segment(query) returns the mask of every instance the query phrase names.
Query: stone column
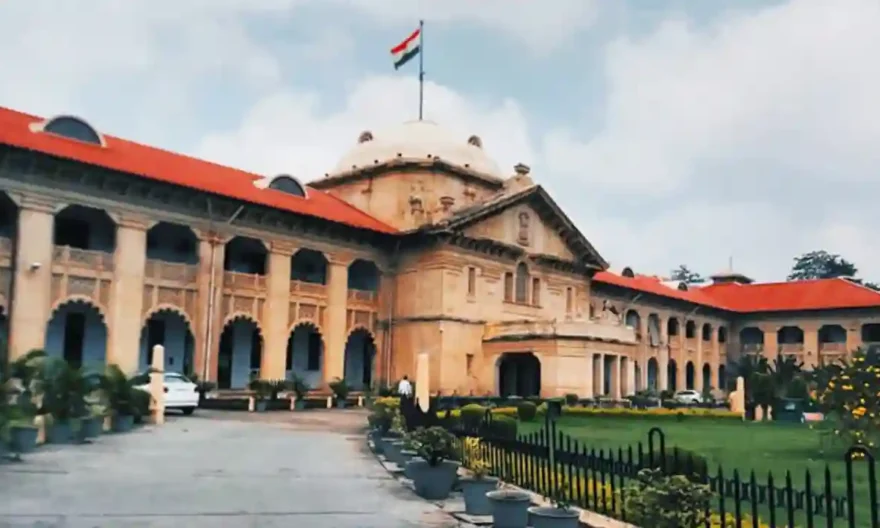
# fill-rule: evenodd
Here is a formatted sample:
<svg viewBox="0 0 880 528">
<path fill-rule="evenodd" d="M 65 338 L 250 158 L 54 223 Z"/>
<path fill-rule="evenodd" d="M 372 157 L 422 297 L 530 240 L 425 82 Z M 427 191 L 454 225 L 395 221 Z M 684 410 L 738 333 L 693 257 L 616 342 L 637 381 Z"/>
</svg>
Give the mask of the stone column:
<svg viewBox="0 0 880 528">
<path fill-rule="evenodd" d="M 696 390 L 702 393 L 704 389 L 703 370 L 704 359 L 703 358 L 703 344 L 704 344 L 702 332 L 702 325 L 698 325 L 696 338 L 696 354 L 695 377 L 695 390 Z"/>
<path fill-rule="evenodd" d="M 819 356 L 819 346 L 818 325 L 802 325 L 801 327 L 804 334 L 804 343 L 803 356 L 804 368 L 811 369 L 817 365 Z"/>
<path fill-rule="evenodd" d="M 611 380 L 611 388 L 612 398 L 615 400 L 619 400 L 622 398 L 623 366 L 622 356 L 617 355 L 612 355 Z"/>
<path fill-rule="evenodd" d="M 596 354 L 598 366 L 598 370 L 596 378 L 597 384 L 598 386 L 594 392 L 596 393 L 596 396 L 605 396 L 605 354 Z"/>
<path fill-rule="evenodd" d="M 658 387 L 659 391 L 668 390 L 669 386 L 668 371 L 669 351 L 668 318 L 660 318 L 660 343 L 658 358 Z"/>
<path fill-rule="evenodd" d="M 192 330 L 194 339 L 193 369 L 202 380 L 214 379 L 211 375 L 211 370 L 206 362 L 210 355 L 206 349 L 209 343 L 208 335 L 211 329 L 208 323 L 210 299 L 212 291 L 211 277 L 212 273 L 212 265 L 216 260 L 216 251 L 223 246 L 211 233 L 197 233 L 199 241 L 198 250 L 199 260 L 197 278 L 197 295 L 196 312 L 190 315 L 193 326 Z M 214 280 L 218 279 L 218 275 L 214 274 Z"/>
<path fill-rule="evenodd" d="M 51 296 L 54 218 L 53 204 L 38 196 L 25 195 L 18 197 L 19 214 L 18 219 L 18 229 L 16 237 L 15 265 L 12 296 L 8 303 L 10 313 L 9 346 L 10 361 L 26 355 L 31 350 L 44 348 L 46 328 L 51 316 Z"/>
<path fill-rule="evenodd" d="M 289 317 L 291 273 L 291 259 L 295 249 L 291 245 L 273 243 L 268 258 L 267 301 L 262 323 L 264 335 L 264 347 L 261 360 L 260 377 L 264 379 L 276 380 L 286 378 L 287 345 L 289 336 Z"/>
<path fill-rule="evenodd" d="M 857 321 L 853 321 L 846 325 L 846 348 L 845 353 L 847 358 L 851 357 L 851 354 L 857 349 L 862 346 L 862 335 L 861 333 L 862 327 L 861 323 Z"/>
<path fill-rule="evenodd" d="M 164 379 L 164 369 L 165 361 L 164 346 L 160 345 L 154 345 L 152 349 L 152 364 L 151 366 L 154 371 L 150 374 L 150 390 L 152 398 L 151 405 L 152 416 L 154 424 L 159 425 L 164 424 L 165 406 Z"/>
<path fill-rule="evenodd" d="M 114 255 L 114 277 L 111 289 L 108 313 L 108 333 L 107 364 L 117 364 L 125 373 L 136 373 L 139 363 L 139 350 L 140 336 L 144 325 L 143 314 L 143 298 L 146 255 L 146 237 L 148 226 L 146 219 L 136 218 L 123 215 L 117 220 L 116 247 Z"/>
<path fill-rule="evenodd" d="M 763 354 L 771 363 L 779 354 L 778 336 L 777 334 L 779 327 L 775 326 L 765 325 L 760 327 L 764 334 L 763 350 Z"/>
<path fill-rule="evenodd" d="M 626 363 L 625 373 L 626 383 L 626 393 L 622 396 L 628 396 L 636 393 L 636 382 L 635 363 L 632 358 L 627 358 Z"/>
<path fill-rule="evenodd" d="M 594 379 L 594 357 L 593 353 L 588 351 L 587 354 L 586 369 L 585 380 L 586 378 L 585 386 L 586 394 L 582 397 L 587 398 L 592 398 L 595 396 Z"/>
<path fill-rule="evenodd" d="M 219 342 L 223 330 L 222 326 L 224 314 L 224 308 L 222 304 L 224 273 L 223 265 L 225 257 L 225 243 L 229 240 L 214 233 L 209 233 L 200 240 L 199 249 L 200 261 L 199 268 L 200 272 L 198 285 L 199 297 L 198 335 L 195 340 L 197 344 L 196 349 L 200 351 L 200 359 L 196 366 L 197 370 L 205 380 L 217 381 Z"/>
<path fill-rule="evenodd" d="M 344 377 L 344 356 L 347 337 L 347 320 L 348 276 L 348 260 L 335 259 L 331 258 L 328 267 L 328 304 L 325 317 L 324 328 L 325 336 L 324 381 L 328 383 L 334 379 Z"/>
</svg>

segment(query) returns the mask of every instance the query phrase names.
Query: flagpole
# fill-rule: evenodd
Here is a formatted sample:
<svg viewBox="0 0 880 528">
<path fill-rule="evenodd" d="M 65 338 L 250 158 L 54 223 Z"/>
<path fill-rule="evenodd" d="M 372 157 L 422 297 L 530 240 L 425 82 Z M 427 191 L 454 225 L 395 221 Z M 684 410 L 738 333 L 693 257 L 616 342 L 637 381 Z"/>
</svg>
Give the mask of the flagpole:
<svg viewBox="0 0 880 528">
<path fill-rule="evenodd" d="M 419 99 L 419 113 L 418 117 L 419 121 L 423 120 L 424 94 L 424 60 L 423 62 L 424 54 L 423 38 L 424 32 L 424 21 L 420 19 L 419 24 Z"/>
</svg>

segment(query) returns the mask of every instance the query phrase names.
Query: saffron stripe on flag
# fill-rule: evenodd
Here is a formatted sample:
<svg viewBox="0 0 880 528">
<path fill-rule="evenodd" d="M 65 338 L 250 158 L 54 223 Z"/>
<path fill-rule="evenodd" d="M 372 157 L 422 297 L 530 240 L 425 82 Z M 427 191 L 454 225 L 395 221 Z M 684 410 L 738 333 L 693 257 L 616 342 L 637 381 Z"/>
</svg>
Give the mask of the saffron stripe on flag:
<svg viewBox="0 0 880 528">
<path fill-rule="evenodd" d="M 391 49 L 391 53 L 395 55 L 402 53 L 420 36 L 420 29 L 416 29 L 411 35 L 395 46 Z"/>
</svg>

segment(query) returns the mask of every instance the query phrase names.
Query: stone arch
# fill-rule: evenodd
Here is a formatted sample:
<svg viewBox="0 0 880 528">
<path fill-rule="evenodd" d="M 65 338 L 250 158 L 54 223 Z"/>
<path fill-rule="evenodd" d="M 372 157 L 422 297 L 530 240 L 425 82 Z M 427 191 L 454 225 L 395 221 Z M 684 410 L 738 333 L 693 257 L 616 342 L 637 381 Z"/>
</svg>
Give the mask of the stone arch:
<svg viewBox="0 0 880 528">
<path fill-rule="evenodd" d="M 660 346 L 661 344 L 661 323 L 659 315 L 656 313 L 650 313 L 647 322 L 647 329 L 649 341 L 649 345 L 653 347 Z"/>
<path fill-rule="evenodd" d="M 495 362 L 496 378 L 496 389 L 499 396 L 519 396 L 523 397 L 540 396 L 541 392 L 541 372 L 542 362 L 538 355 L 530 351 L 523 352 L 507 352 L 499 355 Z"/>
<path fill-rule="evenodd" d="M 197 234 L 191 227 L 178 223 L 161 221 L 154 224 L 147 232 L 147 246 L 146 251 L 148 259 L 174 263 L 194 265 L 199 263 L 199 243 Z"/>
<path fill-rule="evenodd" d="M 670 337 L 678 336 L 680 332 L 680 325 L 679 321 L 677 317 L 670 317 L 667 322 L 667 335 Z"/>
<path fill-rule="evenodd" d="M 319 325 L 310 321 L 300 321 L 291 326 L 287 343 L 286 356 L 286 375 L 288 379 L 294 374 L 304 381 L 309 388 L 319 387 L 323 379 L 323 368 L 325 360 L 325 347 L 324 338 Z"/>
<path fill-rule="evenodd" d="M 268 265 L 269 253 L 264 241 L 257 238 L 245 236 L 235 236 L 226 242 L 224 253 L 224 270 L 233 272 L 253 274 L 265 276 L 268 270 Z"/>
<path fill-rule="evenodd" d="M 696 325 L 695 321 L 688 319 L 685 324 L 685 339 L 692 339 L 696 338 Z"/>
<path fill-rule="evenodd" d="M 723 326 L 719 326 L 717 333 L 718 337 L 718 342 L 721 344 L 726 343 L 728 338 L 728 331 L 727 327 Z"/>
<path fill-rule="evenodd" d="M 268 185 L 268 188 L 303 198 L 307 197 L 307 192 L 305 186 L 296 178 L 288 174 L 281 174 L 273 178 Z"/>
<path fill-rule="evenodd" d="M 704 323 L 701 327 L 701 337 L 702 341 L 706 342 L 710 342 L 712 337 L 712 325 L 709 323 Z"/>
<path fill-rule="evenodd" d="M 191 318 L 186 310 L 176 305 L 165 303 L 161 303 L 156 305 L 155 305 L 148 310 L 143 318 L 142 323 L 146 323 L 152 316 L 159 312 L 173 312 L 182 318 L 191 329 L 193 329 L 194 325 Z"/>
<path fill-rule="evenodd" d="M 657 359 L 652 357 L 648 360 L 647 365 L 647 388 L 654 391 L 658 390 L 658 383 L 659 367 Z"/>
<path fill-rule="evenodd" d="M 153 308 L 144 319 L 141 332 L 139 347 L 139 369 L 144 371 L 152 366 L 152 348 L 157 344 L 162 345 L 165 350 L 163 370 L 188 375 L 195 370 L 194 359 L 195 349 L 194 328 L 190 319 L 184 310 L 172 305 L 160 305 Z"/>
<path fill-rule="evenodd" d="M 726 391 L 728 387 L 728 383 L 727 378 L 726 369 L 725 365 L 720 365 L 718 368 L 718 389 Z"/>
<path fill-rule="evenodd" d="M 524 262 L 519 262 L 515 268 L 514 281 L 514 302 L 522 304 L 528 303 L 528 299 L 530 279 L 529 266 Z"/>
<path fill-rule="evenodd" d="M 687 361 L 685 368 L 685 388 L 688 390 L 694 390 L 695 386 L 696 379 L 695 364 L 691 361 Z"/>
<path fill-rule="evenodd" d="M 641 317 L 638 311 L 634 309 L 630 309 L 626 311 L 624 318 L 624 325 L 631 327 L 636 331 L 637 335 L 640 335 L 641 327 Z"/>
<path fill-rule="evenodd" d="M 345 344 L 343 376 L 346 382 L 352 390 L 359 391 L 368 389 L 372 382 L 377 350 L 374 334 L 363 326 L 358 325 L 350 330 Z"/>
<path fill-rule="evenodd" d="M 43 132 L 83 142 L 103 146 L 107 146 L 103 137 L 96 129 L 84 119 L 71 115 L 59 115 L 45 121 L 37 126 Z"/>
<path fill-rule="evenodd" d="M 75 367 L 85 366 L 102 367 L 106 364 L 108 329 L 104 313 L 100 306 L 89 297 L 74 295 L 55 303 L 45 329 L 45 350 L 47 355 L 62 358 Z"/>
<path fill-rule="evenodd" d="M 706 391 L 711 390 L 712 386 L 712 369 L 710 363 L 705 363 L 702 370 L 702 382 L 703 390 Z"/>
<path fill-rule="evenodd" d="M 677 390 L 678 385 L 677 372 L 677 364 L 675 359 L 669 359 L 667 366 L 667 390 L 671 390 L 673 391 Z"/>
<path fill-rule="evenodd" d="M 326 256 L 323 252 L 310 248 L 304 247 L 297 250 L 291 257 L 291 280 L 315 284 L 327 285 L 328 261 Z"/>
<path fill-rule="evenodd" d="M 263 345 L 263 336 L 262 329 L 259 323 L 250 313 L 235 312 L 226 317 L 221 327 L 221 334 L 218 344 L 218 365 L 217 372 L 218 388 L 225 389 L 235 389 L 246 388 L 250 380 L 259 376 L 262 363 Z"/>
<path fill-rule="evenodd" d="M 351 262 L 348 267 L 348 289 L 374 292 L 378 292 L 381 272 L 376 264 L 369 260 L 359 258 Z"/>
<path fill-rule="evenodd" d="M 112 254 L 116 248 L 117 223 L 107 211 L 101 208 L 72 204 L 61 207 L 55 214 L 53 226 L 53 245 L 58 246 L 65 246 L 77 249 L 91 251 L 99 251 Z"/>
<path fill-rule="evenodd" d="M 103 321 L 106 321 L 105 307 L 99 302 L 89 296 L 80 294 L 72 294 L 56 301 L 52 306 L 50 310 L 50 319 L 63 306 L 70 303 L 81 303 L 90 305 L 97 309 Z"/>
</svg>

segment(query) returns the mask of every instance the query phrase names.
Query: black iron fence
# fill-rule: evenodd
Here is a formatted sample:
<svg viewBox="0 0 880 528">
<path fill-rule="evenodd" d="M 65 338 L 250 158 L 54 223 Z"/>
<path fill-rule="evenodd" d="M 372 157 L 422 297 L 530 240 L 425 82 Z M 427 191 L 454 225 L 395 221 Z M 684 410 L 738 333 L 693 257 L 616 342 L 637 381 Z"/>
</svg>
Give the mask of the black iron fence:
<svg viewBox="0 0 880 528">
<path fill-rule="evenodd" d="M 408 428 L 442 425 L 463 440 L 462 458 L 466 465 L 469 457 L 479 456 L 491 465 L 494 474 L 502 480 L 548 497 L 562 498 L 574 505 L 626 521 L 626 485 L 635 482 L 641 469 L 658 469 L 669 475 L 683 475 L 692 480 L 706 484 L 715 496 L 707 512 L 706 527 L 769 528 L 789 527 L 826 528 L 879 528 L 876 465 L 872 454 L 860 446 L 850 449 L 844 457 L 845 483 L 836 481 L 828 464 L 819 476 L 806 469 L 800 476 L 787 471 L 784 475 L 744 473 L 720 467 L 710 468 L 705 460 L 689 451 L 667 446 L 665 435 L 660 428 L 652 428 L 645 442 L 615 449 L 597 449 L 577 440 L 561 431 L 549 412 L 542 430 L 526 435 L 511 434 L 508 429 L 494 426 L 492 414 L 488 412 L 481 423 L 469 425 L 446 412 L 436 413 L 436 403 L 426 412 L 422 412 L 413 401 L 401 401 L 401 409 Z M 479 446 L 475 448 L 467 446 L 466 438 L 479 438 Z"/>
</svg>

